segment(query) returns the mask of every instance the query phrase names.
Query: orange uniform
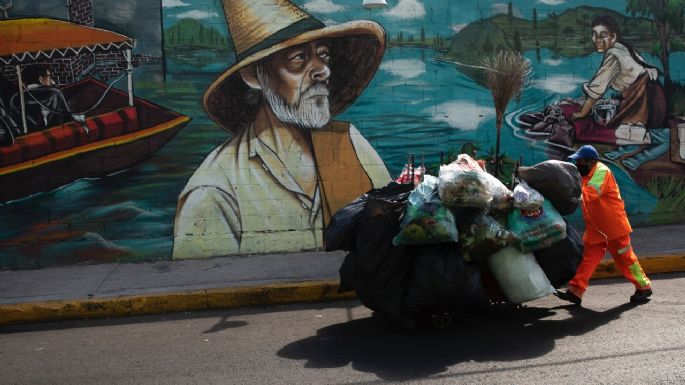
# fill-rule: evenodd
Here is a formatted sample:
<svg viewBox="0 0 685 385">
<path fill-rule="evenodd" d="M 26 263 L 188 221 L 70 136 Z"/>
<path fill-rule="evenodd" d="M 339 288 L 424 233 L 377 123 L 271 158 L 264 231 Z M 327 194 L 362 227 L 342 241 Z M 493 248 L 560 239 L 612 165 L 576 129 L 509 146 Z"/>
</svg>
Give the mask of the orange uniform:
<svg viewBox="0 0 685 385">
<path fill-rule="evenodd" d="M 608 250 L 614 259 L 617 266 L 626 278 L 630 280 L 638 290 L 644 290 L 651 287 L 651 283 L 644 273 L 632 248 L 629 235 L 632 231 L 619 190 L 612 172 L 608 167 L 598 161 L 588 175 L 582 178 L 582 207 L 586 230 L 583 237 L 584 247 L 583 260 L 578 268 L 575 276 L 569 283 L 569 291 L 581 298 L 587 288 L 590 278 Z"/>
<path fill-rule="evenodd" d="M 586 230 L 583 238 L 584 244 L 594 244 L 601 243 L 630 234 L 632 229 L 625 211 L 624 202 L 621 197 L 619 189 L 612 172 L 602 162 L 598 162 L 587 176 L 582 177 L 582 207 Z"/>
</svg>

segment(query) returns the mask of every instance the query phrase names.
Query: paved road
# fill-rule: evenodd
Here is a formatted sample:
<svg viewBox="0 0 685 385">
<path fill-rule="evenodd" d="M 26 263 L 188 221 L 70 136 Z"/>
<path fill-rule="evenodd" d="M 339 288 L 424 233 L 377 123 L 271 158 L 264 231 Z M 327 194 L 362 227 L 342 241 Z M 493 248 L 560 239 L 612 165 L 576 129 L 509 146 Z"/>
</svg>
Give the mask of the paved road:
<svg viewBox="0 0 685 385">
<path fill-rule="evenodd" d="M 404 382 L 414 384 L 577 384 L 581 383 L 622 384 L 685 384 L 685 273 L 654 276 L 655 297 L 649 304 L 637 307 L 626 304 L 632 287 L 621 279 L 596 281 L 586 296 L 583 309 L 566 306 L 552 296 L 528 303 L 528 308 L 516 314 L 465 316 L 449 329 L 423 329 L 413 333 L 393 329 L 356 301 L 172 314 L 104 320 L 75 321 L 0 328 L 0 383 L 5 384 L 371 384 Z"/>
</svg>

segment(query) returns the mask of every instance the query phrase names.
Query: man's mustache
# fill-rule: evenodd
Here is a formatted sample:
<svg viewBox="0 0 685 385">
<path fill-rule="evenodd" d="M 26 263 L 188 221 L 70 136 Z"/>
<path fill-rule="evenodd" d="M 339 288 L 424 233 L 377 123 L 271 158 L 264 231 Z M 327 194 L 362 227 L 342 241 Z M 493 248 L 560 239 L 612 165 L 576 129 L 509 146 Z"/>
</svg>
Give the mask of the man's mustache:
<svg viewBox="0 0 685 385">
<path fill-rule="evenodd" d="M 300 97 L 300 102 L 307 99 L 314 97 L 329 96 L 329 92 L 328 87 L 324 82 L 318 82 L 308 87 L 303 93 Z"/>
</svg>

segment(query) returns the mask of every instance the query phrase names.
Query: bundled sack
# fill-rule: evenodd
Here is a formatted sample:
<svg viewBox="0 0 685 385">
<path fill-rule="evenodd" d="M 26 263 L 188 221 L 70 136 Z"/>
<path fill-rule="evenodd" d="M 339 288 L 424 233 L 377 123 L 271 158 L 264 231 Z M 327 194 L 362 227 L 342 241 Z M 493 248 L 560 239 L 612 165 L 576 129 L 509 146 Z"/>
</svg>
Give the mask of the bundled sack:
<svg viewBox="0 0 685 385">
<path fill-rule="evenodd" d="M 397 246 L 402 245 L 415 245 L 454 242 L 458 241 L 458 233 L 453 214 L 440 200 L 438 193 L 438 178 L 426 174 L 425 178 L 409 196 L 405 211 L 401 221 L 401 230 L 393 239 L 393 244 Z"/>
<path fill-rule="evenodd" d="M 509 213 L 514 207 L 513 193 L 498 179 L 492 175 L 486 172 L 485 176 L 489 183 L 493 199 L 490 204 L 490 209 Z"/>
<path fill-rule="evenodd" d="M 471 207 L 488 208 L 493 198 L 491 188 L 491 184 L 486 172 L 480 167 L 476 161 L 466 154 L 460 154 L 455 161 L 447 165 L 440 166 L 439 177 L 439 184 L 438 188 L 439 196 L 443 203 L 449 206 L 464 207 Z"/>
<path fill-rule="evenodd" d="M 528 186 L 526 182 L 520 182 L 514 189 L 513 196 L 514 204 L 513 202 L 514 207 L 523 210 L 529 211 L 533 211 L 539 209 L 543 205 L 545 198 L 539 192 Z"/>
<path fill-rule="evenodd" d="M 512 303 L 517 304 L 544 297 L 556 291 L 537 262 L 532 253 L 524 253 L 513 247 L 507 247 L 489 257 L 488 262 L 489 267 L 497 282 L 499 287 L 504 293 L 505 297 Z"/>
<path fill-rule="evenodd" d="M 551 202 L 561 215 L 571 215 L 577 208 L 580 203 L 582 189 L 581 188 L 581 177 L 576 167 L 573 163 L 555 160 L 548 160 L 529 167 L 519 167 L 518 171 L 518 175 L 521 180 L 526 182 L 529 186 L 541 193 L 545 198 Z"/>
<path fill-rule="evenodd" d="M 524 215 L 520 209 L 516 209 L 510 213 L 507 219 L 507 226 L 519 239 L 519 248 L 524 252 L 537 250 L 546 248 L 566 237 L 566 223 L 549 201 L 545 200 L 541 208 L 531 213 Z"/>
<path fill-rule="evenodd" d="M 356 227 L 354 248 L 351 252 L 352 268 L 346 267 L 347 271 L 353 271 L 352 284 L 360 301 L 366 306 L 402 327 L 412 328 L 411 319 L 402 315 L 401 309 L 405 293 L 408 273 L 412 260 L 412 256 L 407 246 L 393 246 L 392 239 L 399 229 L 399 219 L 404 209 L 405 201 L 374 198 L 369 198 Z M 342 282 L 347 277 L 341 277 Z"/>
<path fill-rule="evenodd" d="M 518 240 L 516 235 L 489 215 L 486 214 L 482 211 L 475 212 L 471 211 L 462 210 L 457 212 L 458 218 L 458 228 L 460 232 L 459 249 L 464 260 L 471 262 L 477 262 L 495 253 L 505 247 L 517 244 Z"/>
<path fill-rule="evenodd" d="M 566 221 L 566 238 L 553 244 L 547 248 L 534 251 L 535 258 L 547 277 L 555 288 L 559 288 L 565 285 L 573 278 L 578 267 L 582 260 L 583 254 L 583 243 L 582 238 L 574 228 Z"/>
<path fill-rule="evenodd" d="M 354 236 L 357 223 L 365 206 L 368 199 L 372 198 L 385 199 L 389 201 L 405 201 L 414 187 L 411 185 L 405 185 L 392 182 L 387 185 L 378 189 L 372 189 L 344 207 L 338 210 L 331 218 L 330 222 L 326 228 L 324 235 L 326 251 L 341 250 L 350 251 L 354 246 Z"/>
<path fill-rule="evenodd" d="M 441 244 L 412 247 L 413 258 L 412 269 L 405 299 L 403 313 L 416 315 L 459 310 L 466 310 L 486 306 L 487 302 L 478 266 L 465 263 L 454 244 Z"/>
</svg>

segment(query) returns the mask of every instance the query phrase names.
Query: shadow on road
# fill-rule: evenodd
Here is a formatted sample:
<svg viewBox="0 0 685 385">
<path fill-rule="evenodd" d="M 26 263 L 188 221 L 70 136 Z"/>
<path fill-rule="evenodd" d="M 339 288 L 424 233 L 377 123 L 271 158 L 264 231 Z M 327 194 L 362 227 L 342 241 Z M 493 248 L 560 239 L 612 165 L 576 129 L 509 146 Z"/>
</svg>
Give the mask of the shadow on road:
<svg viewBox="0 0 685 385">
<path fill-rule="evenodd" d="M 525 308 L 513 314 L 485 315 L 472 315 L 464 316 L 448 329 L 422 329 L 412 332 L 388 328 L 388 322 L 379 317 L 371 317 L 325 327 L 317 331 L 316 335 L 287 345 L 278 352 L 278 356 L 290 359 L 306 360 L 305 368 L 329 368 L 346 366 L 351 363 L 354 369 L 375 374 L 386 381 L 400 381 L 427 377 L 446 371 L 449 366 L 468 361 L 507 361 L 522 360 L 541 356 L 551 351 L 554 347 L 556 339 L 568 336 L 582 335 L 619 318 L 624 311 L 631 309 L 635 305 L 625 304 L 602 312 L 571 306 L 564 306 L 551 309 L 541 308 Z M 572 316 L 566 319 L 549 320 L 545 318 L 555 315 L 555 310 L 567 309 Z"/>
</svg>

